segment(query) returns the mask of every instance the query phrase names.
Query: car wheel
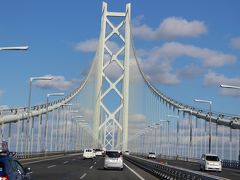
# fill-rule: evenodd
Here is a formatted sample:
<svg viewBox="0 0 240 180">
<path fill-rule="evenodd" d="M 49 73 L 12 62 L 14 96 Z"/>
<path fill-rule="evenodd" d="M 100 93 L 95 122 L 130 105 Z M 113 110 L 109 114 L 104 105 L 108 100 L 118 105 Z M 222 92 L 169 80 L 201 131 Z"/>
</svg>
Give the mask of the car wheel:
<svg viewBox="0 0 240 180">
<path fill-rule="evenodd" d="M 121 171 L 123 171 L 123 168 L 121 168 Z"/>
<path fill-rule="evenodd" d="M 202 171 L 202 168 L 200 164 L 200 171 Z"/>
</svg>

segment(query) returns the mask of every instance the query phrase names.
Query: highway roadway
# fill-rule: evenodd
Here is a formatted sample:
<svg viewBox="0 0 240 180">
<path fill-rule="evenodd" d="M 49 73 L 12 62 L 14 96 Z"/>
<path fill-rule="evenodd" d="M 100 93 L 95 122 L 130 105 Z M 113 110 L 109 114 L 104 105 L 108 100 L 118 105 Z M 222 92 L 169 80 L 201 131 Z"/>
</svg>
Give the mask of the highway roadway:
<svg viewBox="0 0 240 180">
<path fill-rule="evenodd" d="M 98 157 L 93 160 L 83 160 L 82 155 L 78 154 L 79 155 L 62 155 L 45 159 L 39 158 L 21 161 L 24 167 L 30 167 L 32 170 L 32 180 L 73 180 L 77 179 L 92 180 L 98 179 L 99 180 L 103 179 L 110 180 L 112 179 L 117 180 L 140 180 L 156 180 L 159 179 L 141 169 L 137 167 L 128 161 L 124 160 L 124 167 L 123 171 L 117 170 L 104 170 L 103 166 L 104 158 L 102 157 Z M 161 162 L 167 162 L 168 165 L 170 165 L 187 169 L 194 171 L 199 172 L 199 164 L 181 161 L 169 160 L 161 160 L 157 159 L 156 161 Z M 234 180 L 240 180 L 240 170 L 238 170 L 223 168 L 223 170 L 221 173 L 215 172 L 204 172 L 212 175 Z"/>
<path fill-rule="evenodd" d="M 47 160 L 41 160 L 37 159 L 25 161 L 21 161 L 24 167 L 31 167 L 32 171 L 31 179 L 36 180 L 73 180 L 77 179 L 90 180 L 96 180 L 94 179 L 101 180 L 101 179 L 108 180 L 113 180 L 111 179 L 118 180 L 157 180 L 157 178 L 132 164 L 130 162 L 124 161 L 124 167 L 123 171 L 119 170 L 104 170 L 103 166 L 104 158 L 102 157 L 97 157 L 93 160 L 83 160 L 82 155 L 68 155 L 64 156 L 58 156 L 54 158 Z"/>
</svg>

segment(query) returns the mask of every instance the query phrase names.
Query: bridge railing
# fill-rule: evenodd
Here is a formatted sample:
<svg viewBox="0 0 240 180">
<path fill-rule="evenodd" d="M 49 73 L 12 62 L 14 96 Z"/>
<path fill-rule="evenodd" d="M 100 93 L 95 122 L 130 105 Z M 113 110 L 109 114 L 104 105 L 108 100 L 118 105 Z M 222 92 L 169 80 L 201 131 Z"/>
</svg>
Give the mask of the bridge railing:
<svg viewBox="0 0 240 180">
<path fill-rule="evenodd" d="M 18 159 L 27 159 L 31 158 L 44 157 L 53 156 L 67 154 L 71 154 L 80 153 L 83 151 L 66 151 L 68 152 L 62 151 L 57 151 L 55 152 L 34 152 L 30 154 L 26 154 L 25 152 L 15 153 L 14 153 L 15 155 L 14 156 Z"/>
<path fill-rule="evenodd" d="M 228 168 L 236 169 L 240 169 L 240 161 L 233 161 L 227 160 L 223 160 L 222 162 L 222 166 Z"/>
<path fill-rule="evenodd" d="M 136 156 L 126 155 L 125 154 L 124 158 L 129 161 L 152 174 L 161 179 L 190 179 L 201 180 L 206 179 L 210 180 L 221 179 L 226 179 L 224 178 L 218 177 L 206 174 L 199 172 L 189 170 L 181 168 L 168 165 L 145 159 Z"/>
</svg>

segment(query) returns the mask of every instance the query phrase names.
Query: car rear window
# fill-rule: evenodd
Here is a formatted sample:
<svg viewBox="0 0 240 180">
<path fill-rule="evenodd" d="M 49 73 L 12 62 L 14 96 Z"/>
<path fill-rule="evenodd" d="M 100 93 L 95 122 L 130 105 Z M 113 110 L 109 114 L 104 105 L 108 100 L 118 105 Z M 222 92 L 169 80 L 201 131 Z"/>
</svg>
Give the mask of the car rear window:
<svg viewBox="0 0 240 180">
<path fill-rule="evenodd" d="M 151 154 L 155 155 L 155 153 L 151 152 L 148 153 Z"/>
<path fill-rule="evenodd" d="M 219 161 L 219 160 L 218 156 L 206 156 L 206 160 L 211 161 Z"/>
<path fill-rule="evenodd" d="M 106 154 L 108 157 L 115 158 L 119 158 L 121 154 L 122 153 L 110 151 L 107 151 Z"/>
</svg>

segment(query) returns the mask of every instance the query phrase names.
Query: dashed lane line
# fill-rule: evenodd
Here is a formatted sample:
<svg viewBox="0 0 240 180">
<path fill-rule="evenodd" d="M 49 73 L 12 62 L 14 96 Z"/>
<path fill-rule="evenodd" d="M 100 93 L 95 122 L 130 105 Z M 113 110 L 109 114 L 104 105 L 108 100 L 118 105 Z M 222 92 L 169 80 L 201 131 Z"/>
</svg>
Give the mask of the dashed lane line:
<svg viewBox="0 0 240 180">
<path fill-rule="evenodd" d="M 92 166 L 88 169 L 92 169 L 94 167 Z"/>
<path fill-rule="evenodd" d="M 70 161 L 66 161 L 62 164 L 66 164 Z"/>
<path fill-rule="evenodd" d="M 88 173 L 84 173 L 80 178 L 81 179 L 83 179 L 87 174 Z"/>
<path fill-rule="evenodd" d="M 124 163 L 125 166 L 132 172 L 141 180 L 146 180 L 141 176 L 135 171 L 127 165 Z"/>
<path fill-rule="evenodd" d="M 35 161 L 25 162 L 24 161 L 20 164 L 25 165 L 36 163 L 48 161 L 58 159 L 66 158 L 66 156 L 57 156 L 55 157 L 51 157 L 44 159 L 40 159 Z M 70 156 L 74 156 L 72 155 L 67 155 Z M 36 159 L 35 157 L 34 159 Z"/>
<path fill-rule="evenodd" d="M 48 169 L 51 168 L 55 167 L 57 165 L 52 165 L 47 167 Z"/>
</svg>

